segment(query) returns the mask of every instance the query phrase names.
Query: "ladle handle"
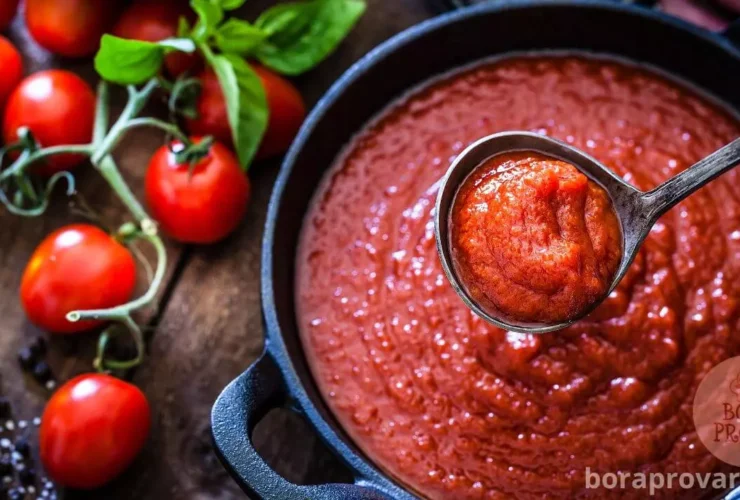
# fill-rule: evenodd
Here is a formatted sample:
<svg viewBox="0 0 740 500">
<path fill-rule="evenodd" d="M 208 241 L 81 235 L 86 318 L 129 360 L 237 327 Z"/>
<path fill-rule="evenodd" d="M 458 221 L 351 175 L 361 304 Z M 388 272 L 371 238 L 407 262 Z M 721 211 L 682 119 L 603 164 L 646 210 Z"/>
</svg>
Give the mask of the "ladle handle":
<svg viewBox="0 0 740 500">
<path fill-rule="evenodd" d="M 657 218 L 678 203 L 703 186 L 740 163 L 740 137 L 701 160 L 689 168 L 660 185 L 651 191 L 644 194 L 643 199 L 653 220 Z"/>
</svg>

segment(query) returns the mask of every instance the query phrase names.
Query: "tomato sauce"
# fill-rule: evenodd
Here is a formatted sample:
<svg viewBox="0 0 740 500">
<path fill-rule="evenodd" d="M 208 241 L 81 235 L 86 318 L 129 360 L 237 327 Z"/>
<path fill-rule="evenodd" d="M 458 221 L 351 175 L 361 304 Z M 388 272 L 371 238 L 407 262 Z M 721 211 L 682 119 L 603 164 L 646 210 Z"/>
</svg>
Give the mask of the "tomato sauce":
<svg viewBox="0 0 740 500">
<path fill-rule="evenodd" d="M 580 317 L 606 294 L 621 260 L 622 239 L 620 225 L 609 195 L 601 186 L 590 180 L 573 165 L 535 152 L 516 152 L 498 155 L 483 162 L 463 182 L 455 197 L 450 216 L 450 241 L 454 269 L 471 298 L 496 317 L 519 322 L 554 324 Z"/>
<path fill-rule="evenodd" d="M 740 123 L 695 92 L 641 68 L 614 61 L 575 57 L 517 57 L 480 65 L 437 80 L 389 107 L 350 143 L 323 184 L 305 221 L 297 258 L 297 318 L 307 357 L 324 399 L 353 440 L 381 468 L 426 498 L 478 499 L 604 497 L 604 490 L 586 490 L 585 472 L 708 472 L 722 466 L 698 440 L 691 418 L 692 399 L 699 383 L 712 366 L 740 353 L 740 171 L 731 171 L 683 201 L 657 222 L 623 281 L 592 314 L 563 331 L 538 336 L 508 332 L 492 327 L 465 307 L 444 276 L 435 247 L 432 213 L 440 179 L 462 148 L 483 136 L 505 130 L 528 130 L 557 137 L 591 154 L 641 190 L 652 188 L 740 135 Z M 645 498 L 645 490 L 624 490 L 621 497 Z M 693 495 L 677 489 L 663 491 L 666 496 Z"/>
</svg>

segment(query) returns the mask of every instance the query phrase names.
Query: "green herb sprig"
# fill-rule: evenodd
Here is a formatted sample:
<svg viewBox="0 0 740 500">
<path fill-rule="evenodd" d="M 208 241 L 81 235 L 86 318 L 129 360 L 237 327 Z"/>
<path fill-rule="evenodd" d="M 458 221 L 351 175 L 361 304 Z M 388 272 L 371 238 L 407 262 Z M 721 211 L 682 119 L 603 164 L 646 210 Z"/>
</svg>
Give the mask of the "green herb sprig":
<svg viewBox="0 0 740 500">
<path fill-rule="evenodd" d="M 132 85 L 141 84 L 160 73 L 165 55 L 171 51 L 200 52 L 216 74 L 226 102 L 229 123 L 240 164 L 246 171 L 258 149 L 268 123 L 269 113 L 265 92 L 258 76 L 246 61 L 254 60 L 283 75 L 296 76 L 313 68 L 330 55 L 347 35 L 367 8 L 363 0 L 311 0 L 278 4 L 262 13 L 253 23 L 228 15 L 245 4 L 245 0 L 191 0 L 191 6 L 197 15 L 197 20 L 192 27 L 181 18 L 178 37 L 155 43 L 126 40 L 105 34 L 95 61 L 96 69 L 104 79 L 121 84 Z"/>
</svg>

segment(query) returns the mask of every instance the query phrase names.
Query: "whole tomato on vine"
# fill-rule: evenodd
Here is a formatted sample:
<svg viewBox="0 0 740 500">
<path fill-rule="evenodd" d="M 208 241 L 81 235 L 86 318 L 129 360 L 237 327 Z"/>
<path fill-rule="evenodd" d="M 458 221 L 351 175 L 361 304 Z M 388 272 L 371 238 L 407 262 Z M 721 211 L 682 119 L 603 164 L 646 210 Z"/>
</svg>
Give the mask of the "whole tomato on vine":
<svg viewBox="0 0 740 500">
<path fill-rule="evenodd" d="M 240 170 L 238 160 L 231 151 L 216 141 L 203 157 L 191 162 L 178 162 L 177 154 L 183 147 L 182 142 L 174 142 L 171 146 L 161 146 L 151 158 L 145 180 L 146 198 L 154 216 L 167 234 L 179 241 L 188 243 L 207 244 L 221 240 L 232 232 L 243 218 L 249 201 L 250 185 L 246 175 Z M 201 142 L 202 138 L 196 138 L 192 141 L 197 144 Z"/>
<path fill-rule="evenodd" d="M 0 2 L 0 31 L 7 29 L 12 21 L 16 14 L 18 9 L 18 5 L 20 0 L 4 0 Z"/>
<path fill-rule="evenodd" d="M 118 7 L 119 0 L 25 0 L 25 20 L 29 32 L 37 43 L 53 53 L 68 57 L 83 57 L 91 55 L 97 50 L 101 37 L 109 27 Z"/>
<path fill-rule="evenodd" d="M 20 54 L 13 44 L 7 38 L 0 36 L 0 68 L 2 68 L 3 73 L 0 79 L 0 111 L 4 108 L 6 102 L 12 92 L 22 79 L 23 73 L 23 62 Z"/>
<path fill-rule="evenodd" d="M 41 146 L 48 147 L 52 146 L 88 144 L 92 138 L 95 109 L 95 95 L 87 83 L 74 73 L 63 70 L 47 70 L 35 73 L 27 77 L 17 86 L 8 99 L 4 113 L 3 128 L 3 137 L 5 144 L 12 144 L 19 139 L 18 132 L 21 127 L 27 127 Z M 46 175 L 69 169 L 81 162 L 84 158 L 75 154 L 61 154 L 53 157 L 34 167 L 36 172 Z"/>
<path fill-rule="evenodd" d="M 305 118 L 306 108 L 302 97 L 294 85 L 274 72 L 260 65 L 252 64 L 252 68 L 258 76 L 264 89 L 268 110 L 268 119 L 267 126 L 256 154 L 257 159 L 272 157 L 284 153 L 290 146 Z M 197 117 L 187 121 L 187 127 L 191 133 L 201 135 L 212 135 L 225 144 L 233 144 L 231 129 L 229 125 L 226 103 L 218 80 L 212 69 L 206 69 L 198 77 L 202 88 L 196 104 Z"/>
<path fill-rule="evenodd" d="M 187 3 L 181 0 L 136 0 L 124 11 L 115 24 L 112 33 L 120 38 L 152 42 L 156 42 L 177 36 L 180 20 L 193 21 L 193 11 L 187 7 Z M 197 54 L 189 54 L 181 52 L 173 52 L 165 56 L 164 63 L 169 75 L 176 77 L 197 67 L 201 62 Z"/>
<path fill-rule="evenodd" d="M 131 298 L 136 282 L 136 264 L 129 250 L 115 239 L 97 227 L 87 224 L 76 224 L 59 229 L 48 236 L 35 251 L 28 263 L 22 278 L 20 292 L 21 302 L 30 320 L 42 328 L 55 333 L 74 333 L 91 329 L 101 325 L 99 321 L 70 322 L 65 318 L 68 312 L 85 309 L 101 309 L 123 304 Z"/>
</svg>

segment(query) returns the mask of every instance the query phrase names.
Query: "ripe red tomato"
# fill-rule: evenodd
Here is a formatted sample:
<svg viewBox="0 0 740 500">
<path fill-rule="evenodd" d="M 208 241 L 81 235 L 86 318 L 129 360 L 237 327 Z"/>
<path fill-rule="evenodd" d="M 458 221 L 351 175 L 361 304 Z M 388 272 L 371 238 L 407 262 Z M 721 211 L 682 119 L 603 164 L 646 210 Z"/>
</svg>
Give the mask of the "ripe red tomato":
<svg viewBox="0 0 740 500">
<path fill-rule="evenodd" d="M 91 142 L 95 111 L 95 95 L 87 83 L 74 73 L 62 70 L 48 70 L 35 73 L 24 79 L 11 95 L 4 113 L 3 138 L 7 145 L 18 140 L 17 129 L 23 126 L 29 127 L 37 140 L 44 147 L 69 144 L 86 144 Z M 37 167 L 36 172 L 47 175 L 71 168 L 85 159 L 79 155 L 66 154 L 51 157 Z"/>
<path fill-rule="evenodd" d="M 150 407 L 144 394 L 135 386 L 111 376 L 102 374 L 85 374 L 72 379 L 57 390 L 48 403 L 43 414 L 40 430 L 40 456 L 45 469 L 51 477 L 62 486 L 81 489 L 93 489 L 101 486 L 113 479 L 126 469 L 142 449 L 148 436 L 151 423 Z"/>
<path fill-rule="evenodd" d="M 17 11 L 19 0 L 2 0 L 0 3 L 0 30 L 5 31 L 3 30 L 7 29 L 14 17 Z"/>
<path fill-rule="evenodd" d="M 302 97 L 296 88 L 287 80 L 275 73 L 259 65 L 252 65 L 259 76 L 265 89 L 269 110 L 269 120 L 268 127 L 257 154 L 258 158 L 266 158 L 284 153 L 289 147 L 296 135 L 306 116 L 306 109 Z"/>
<path fill-rule="evenodd" d="M 306 107 L 300 94 L 290 82 L 273 72 L 261 66 L 253 64 L 253 68 L 261 79 L 265 91 L 269 109 L 269 119 L 268 126 L 257 154 L 257 158 L 265 158 L 281 154 L 286 151 L 295 137 L 306 115 Z M 224 98 L 216 76 L 211 69 L 202 72 L 199 77 L 202 85 L 202 89 L 197 103 L 198 119 L 188 120 L 187 126 L 190 132 L 197 135 L 211 135 L 225 144 L 233 144 Z"/>
<path fill-rule="evenodd" d="M 128 249 L 99 228 L 86 224 L 76 224 L 64 227 L 52 233 L 37 247 L 27 265 L 22 278 L 20 293 L 22 304 L 30 320 L 37 325 L 51 332 L 68 334 L 88 330 L 101 325 L 100 321 L 83 321 L 72 323 L 66 320 L 66 314 L 74 310 L 108 308 L 128 302 L 133 293 L 136 282 L 136 264 Z"/>
<path fill-rule="evenodd" d="M 192 20 L 193 11 L 187 7 L 187 3 L 177 0 L 137 0 L 123 12 L 113 29 L 112 34 L 122 38 L 154 42 L 177 36 L 179 20 L 182 16 Z M 176 77 L 188 70 L 193 70 L 200 62 L 199 55 L 174 52 L 167 55 L 165 59 L 165 66 L 171 76 Z"/>
<path fill-rule="evenodd" d="M 182 242 L 203 244 L 212 243 L 222 239 L 232 232 L 243 218 L 246 211 L 250 193 L 250 186 L 247 176 L 240 170 L 237 158 L 228 148 L 217 142 L 212 145 L 208 155 L 193 166 L 186 164 L 177 164 L 174 153 L 166 146 L 159 148 L 150 160 L 145 182 L 146 196 L 154 217 L 158 221 L 165 232 L 175 239 Z M 176 141 L 172 146 L 175 151 L 184 146 Z M 196 144 L 201 139 L 195 138 Z"/>
<path fill-rule="evenodd" d="M 2 68 L 2 78 L 0 78 L 0 109 L 3 108 L 9 96 L 21 80 L 23 75 L 23 62 L 21 56 L 18 51 L 9 40 L 4 37 L 0 36 L 0 68 Z"/>
<path fill-rule="evenodd" d="M 112 21 L 117 0 L 26 0 L 25 7 L 25 18 L 28 30 L 37 43 L 53 53 L 68 57 L 83 57 L 93 55 L 99 46 L 100 40 Z"/>
</svg>

